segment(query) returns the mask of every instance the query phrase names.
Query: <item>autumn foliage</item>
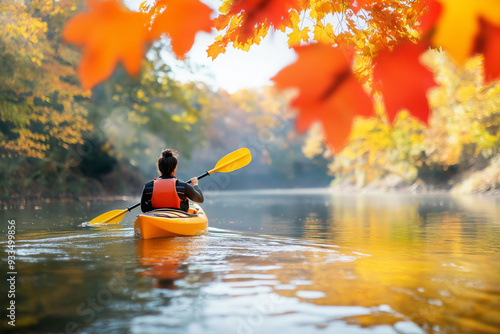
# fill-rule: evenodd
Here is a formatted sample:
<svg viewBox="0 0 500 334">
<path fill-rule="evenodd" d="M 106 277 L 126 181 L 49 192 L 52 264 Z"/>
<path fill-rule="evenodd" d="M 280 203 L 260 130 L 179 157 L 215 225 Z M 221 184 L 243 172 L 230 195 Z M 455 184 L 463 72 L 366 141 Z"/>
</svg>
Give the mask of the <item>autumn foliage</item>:
<svg viewBox="0 0 500 334">
<path fill-rule="evenodd" d="M 297 127 L 302 132 L 316 122 L 322 124 L 328 144 L 336 151 L 341 150 L 349 136 L 354 118 L 360 116 L 369 117 L 374 115 L 372 97 L 381 96 L 390 124 L 401 110 L 406 110 L 415 118 L 427 125 L 430 112 L 427 96 L 429 88 L 436 86 L 432 72 L 420 62 L 421 55 L 429 48 L 441 48 L 447 51 L 460 67 L 472 55 L 482 54 L 484 58 L 484 78 L 487 84 L 500 78 L 500 0 L 414 0 L 406 1 L 390 0 L 336 1 L 314 0 L 307 1 L 293 0 L 227 0 L 223 2 L 215 19 L 211 19 L 212 10 L 197 0 L 156 0 L 151 4 L 143 3 L 139 12 L 133 12 L 114 0 L 88 0 L 88 11 L 78 14 L 68 22 L 63 33 L 66 40 L 84 49 L 79 71 L 82 84 L 90 88 L 110 76 L 119 61 L 131 75 L 137 75 L 141 59 L 149 45 L 163 35 L 170 38 L 173 52 L 182 59 L 189 50 L 198 31 L 210 31 L 212 27 L 221 32 L 206 52 L 214 59 L 230 46 L 247 51 L 251 45 L 258 44 L 271 31 L 280 31 L 287 34 L 290 47 L 294 48 L 299 56 L 297 62 L 279 72 L 273 79 L 279 89 L 297 88 L 298 93 L 292 104 L 299 112 Z"/>
<path fill-rule="evenodd" d="M 381 50 L 377 56 L 373 59 L 374 65 L 373 70 L 374 88 L 380 92 L 384 99 L 387 115 L 390 123 L 392 124 L 400 110 L 405 109 L 409 110 L 411 114 L 427 125 L 430 111 L 426 96 L 427 90 L 436 85 L 433 78 L 433 74 L 419 62 L 420 55 L 427 49 L 422 45 L 409 42 L 404 42 L 394 47 L 394 50 Z"/>
<path fill-rule="evenodd" d="M 299 58 L 297 62 L 282 70 L 274 79 L 278 88 L 283 89 L 294 87 L 299 88 L 299 94 L 292 102 L 292 106 L 299 110 L 299 115 L 297 121 L 297 130 L 303 132 L 318 120 L 323 124 L 327 141 L 335 149 L 339 150 L 344 145 L 344 139 L 349 135 L 355 115 L 368 117 L 374 115 L 371 99 L 355 77 L 351 68 L 349 55 L 340 49 L 321 44 L 313 44 L 313 45 L 295 48 Z M 323 66 L 310 66 L 316 62 Z"/>
<path fill-rule="evenodd" d="M 62 0 L 57 3 L 50 1 L 33 1 L 28 5 L 22 5 L 16 0 L 1 0 L 0 5 L 0 157 L 7 158 L 14 154 L 27 157 L 43 158 L 51 147 L 72 145 L 83 142 L 83 133 L 90 130 L 92 126 L 87 119 L 87 112 L 81 104 L 75 101 L 89 97 L 90 92 L 81 88 L 74 70 L 78 55 L 70 46 L 60 42 L 61 28 L 76 7 L 75 0 Z"/>
</svg>

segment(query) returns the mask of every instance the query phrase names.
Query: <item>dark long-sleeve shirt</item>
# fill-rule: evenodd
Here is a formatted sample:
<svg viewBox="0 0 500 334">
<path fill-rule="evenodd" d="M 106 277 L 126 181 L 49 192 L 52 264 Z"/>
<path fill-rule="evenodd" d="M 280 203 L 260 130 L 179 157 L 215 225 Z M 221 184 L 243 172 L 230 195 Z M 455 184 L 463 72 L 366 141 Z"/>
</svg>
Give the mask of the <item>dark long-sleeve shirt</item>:
<svg viewBox="0 0 500 334">
<path fill-rule="evenodd" d="M 188 199 L 198 203 L 203 203 L 204 197 L 200 188 L 198 185 L 194 186 L 181 180 L 177 180 L 176 185 L 176 190 L 178 195 L 181 200 L 181 210 L 188 211 L 189 205 Z M 145 184 L 141 199 L 141 210 L 144 212 L 150 211 L 154 209 L 151 202 L 152 197 L 154 180 L 151 180 Z M 162 176 L 161 179 L 175 178 L 175 176 L 168 176 L 166 177 Z"/>
</svg>

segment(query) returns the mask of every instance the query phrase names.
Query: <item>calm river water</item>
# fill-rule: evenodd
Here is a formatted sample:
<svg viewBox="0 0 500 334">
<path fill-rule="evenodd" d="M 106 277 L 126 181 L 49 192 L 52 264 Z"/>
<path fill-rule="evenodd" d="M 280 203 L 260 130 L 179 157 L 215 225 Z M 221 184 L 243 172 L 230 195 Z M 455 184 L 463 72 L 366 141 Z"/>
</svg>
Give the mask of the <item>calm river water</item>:
<svg viewBox="0 0 500 334">
<path fill-rule="evenodd" d="M 0 212 L 3 281 L 1 330 L 23 333 L 213 333 L 221 334 L 284 333 L 386 334 L 447 333 L 500 333 L 500 198 L 475 196 L 454 198 L 446 195 L 370 195 L 334 194 L 320 190 L 296 191 L 225 192 L 208 194 L 203 206 L 209 218 L 209 232 L 201 236 L 139 240 L 133 237 L 133 222 L 139 209 L 127 214 L 120 225 L 78 227 L 81 223 L 112 209 L 123 209 L 135 201 L 104 202 L 45 203 L 3 208 Z M 9 219 L 16 222 L 16 272 L 15 297 L 8 297 L 7 229 Z M 5 311 L 11 300 L 15 301 L 16 327 L 9 326 Z"/>
</svg>

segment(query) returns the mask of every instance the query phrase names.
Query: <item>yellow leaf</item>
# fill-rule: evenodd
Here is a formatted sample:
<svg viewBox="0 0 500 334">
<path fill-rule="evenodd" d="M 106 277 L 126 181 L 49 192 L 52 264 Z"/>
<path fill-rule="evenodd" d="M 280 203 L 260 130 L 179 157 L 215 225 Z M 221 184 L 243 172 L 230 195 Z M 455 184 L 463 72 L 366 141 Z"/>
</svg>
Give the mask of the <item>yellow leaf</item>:
<svg viewBox="0 0 500 334">
<path fill-rule="evenodd" d="M 327 44 L 331 45 L 334 44 L 334 35 L 333 28 L 332 24 L 328 23 L 325 27 L 322 22 L 318 22 L 315 27 L 314 30 L 314 36 L 315 40 L 321 43 Z"/>
<path fill-rule="evenodd" d="M 186 123 L 190 124 L 194 124 L 198 121 L 198 117 L 195 116 L 190 114 L 186 114 L 184 117 Z"/>
<path fill-rule="evenodd" d="M 311 8 L 310 15 L 311 18 L 315 20 L 317 19 L 318 15 L 316 8 Z"/>
<path fill-rule="evenodd" d="M 309 39 L 308 32 L 309 34 L 309 28 L 307 27 L 302 30 L 298 29 L 298 28 L 294 30 L 289 34 L 288 35 L 289 39 L 288 40 L 288 44 L 290 48 L 300 45 L 302 41 L 303 41 L 307 43 Z"/>
<path fill-rule="evenodd" d="M 140 89 L 137 91 L 137 95 L 138 99 L 143 99 L 145 95 L 144 91 Z"/>
<path fill-rule="evenodd" d="M 299 13 L 295 11 L 291 11 L 290 14 L 290 18 L 294 28 L 298 27 L 299 24 L 301 20 L 300 19 L 300 15 Z"/>
<path fill-rule="evenodd" d="M 228 13 L 231 8 L 233 4 L 233 1 L 231 0 L 225 0 L 221 6 L 220 5 L 219 11 L 224 14 Z"/>
</svg>

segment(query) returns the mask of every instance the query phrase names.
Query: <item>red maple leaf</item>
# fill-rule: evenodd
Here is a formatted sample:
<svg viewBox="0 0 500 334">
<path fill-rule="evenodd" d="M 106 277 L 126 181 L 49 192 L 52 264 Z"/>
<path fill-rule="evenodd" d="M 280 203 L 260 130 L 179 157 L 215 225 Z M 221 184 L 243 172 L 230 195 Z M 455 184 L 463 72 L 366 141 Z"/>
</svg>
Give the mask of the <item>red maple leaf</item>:
<svg viewBox="0 0 500 334">
<path fill-rule="evenodd" d="M 268 25 L 278 26 L 288 17 L 291 9 L 295 9 L 300 13 L 300 4 L 299 0 L 237 0 L 232 6 L 229 12 L 230 14 L 235 15 L 241 12 L 244 12 L 243 30 L 245 34 L 251 33 L 255 25 L 263 23 L 267 21 Z"/>
<path fill-rule="evenodd" d="M 491 82 L 500 79 L 500 27 L 496 26 L 481 18 L 480 21 L 480 31 L 476 40 L 475 51 L 476 53 L 480 53 L 484 55 L 484 69 L 486 82 Z"/>
<path fill-rule="evenodd" d="M 298 61 L 283 69 L 272 79 L 279 89 L 298 88 L 298 95 L 292 102 L 292 106 L 298 109 L 299 113 L 296 125 L 298 131 L 303 132 L 316 121 L 322 123 L 327 143 L 336 151 L 341 151 L 350 133 L 355 116 L 374 116 L 373 103 L 353 74 L 351 68 L 351 56 L 347 56 L 341 49 L 321 44 L 314 44 L 294 48 L 298 55 Z"/>
<path fill-rule="evenodd" d="M 172 49 L 178 58 L 183 59 L 185 55 L 191 48 L 194 43 L 196 33 L 200 31 L 210 32 L 214 21 L 210 17 L 212 10 L 206 5 L 197 0 L 170 0 L 158 2 L 157 7 L 164 7 L 164 10 L 160 12 L 153 22 L 150 33 L 150 37 L 153 41 L 165 33 L 170 37 L 171 41 Z"/>
<path fill-rule="evenodd" d="M 147 42 L 147 31 L 145 27 L 146 20 L 143 14 L 131 11 L 115 0 L 88 0 L 89 11 L 77 15 L 67 22 L 63 30 L 63 38 L 68 42 L 83 47 L 83 54 L 78 67 L 78 74 L 84 88 L 91 88 L 108 78 L 113 72 L 118 63 L 122 62 L 128 73 L 135 76 L 139 73 Z"/>
<path fill-rule="evenodd" d="M 423 35 L 426 36 L 432 32 L 436 25 L 440 16 L 441 16 L 443 9 L 442 4 L 434 0 L 426 0 L 422 2 L 424 3 L 426 9 L 425 13 L 420 17 L 419 22 L 419 28 Z"/>
<path fill-rule="evenodd" d="M 430 111 L 426 95 L 428 89 L 437 85 L 433 78 L 433 73 L 420 63 L 419 58 L 426 49 L 424 44 L 414 44 L 410 42 L 405 42 L 396 46 L 392 51 L 386 50 L 381 51 L 374 60 L 373 78 L 375 87 L 381 92 L 384 102 L 390 123 L 393 123 L 396 116 L 401 109 L 406 109 L 415 117 L 423 122 L 427 125 Z"/>
</svg>

